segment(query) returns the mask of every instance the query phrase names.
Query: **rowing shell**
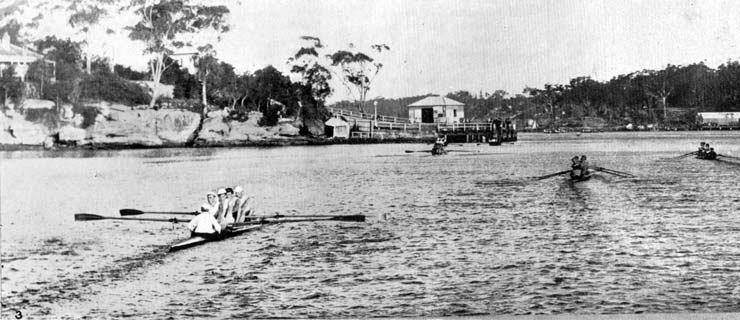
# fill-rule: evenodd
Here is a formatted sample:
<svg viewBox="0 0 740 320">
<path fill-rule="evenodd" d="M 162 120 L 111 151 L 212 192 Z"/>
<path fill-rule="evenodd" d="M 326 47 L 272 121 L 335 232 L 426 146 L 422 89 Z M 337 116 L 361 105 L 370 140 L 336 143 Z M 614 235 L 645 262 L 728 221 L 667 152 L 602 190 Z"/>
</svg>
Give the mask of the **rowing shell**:
<svg viewBox="0 0 740 320">
<path fill-rule="evenodd" d="M 209 238 L 197 236 L 188 239 L 173 245 L 170 247 L 169 252 L 179 251 L 180 250 L 189 248 L 207 243 L 221 240 L 229 238 L 260 229 L 263 225 L 251 225 L 249 226 L 245 226 L 234 228 L 227 232 L 222 233 L 221 237 L 217 238 Z"/>
<path fill-rule="evenodd" d="M 571 175 L 571 176 L 570 180 L 574 182 L 578 182 L 590 180 L 593 174 L 589 173 L 583 176 L 577 176 Z"/>
</svg>

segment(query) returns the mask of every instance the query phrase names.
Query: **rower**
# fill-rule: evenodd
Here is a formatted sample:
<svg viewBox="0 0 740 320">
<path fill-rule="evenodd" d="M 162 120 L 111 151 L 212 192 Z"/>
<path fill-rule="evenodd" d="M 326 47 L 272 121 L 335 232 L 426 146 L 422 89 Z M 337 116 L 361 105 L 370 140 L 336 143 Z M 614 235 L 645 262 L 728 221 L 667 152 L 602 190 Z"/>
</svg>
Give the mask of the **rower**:
<svg viewBox="0 0 740 320">
<path fill-rule="evenodd" d="M 227 211 L 230 218 L 236 221 L 237 213 L 238 212 L 237 203 L 239 199 L 236 197 L 234 189 L 230 188 L 226 188 L 228 203 Z"/>
<path fill-rule="evenodd" d="M 571 160 L 572 161 L 571 168 L 571 178 L 575 178 L 581 176 L 581 166 L 580 161 L 578 156 L 574 156 Z"/>
<path fill-rule="evenodd" d="M 234 209 L 236 213 L 236 222 L 243 222 L 247 219 L 245 218 L 252 213 L 253 198 L 245 195 L 242 187 L 237 185 L 234 189 L 235 193 L 235 198 L 237 199 L 235 208 Z"/>
<path fill-rule="evenodd" d="M 217 194 L 215 192 L 209 191 L 206 196 L 207 203 L 204 205 L 208 205 L 209 208 L 209 212 L 217 219 L 219 203 L 218 202 Z"/>
<path fill-rule="evenodd" d="M 701 155 L 705 152 L 705 147 L 706 143 L 701 141 L 700 146 L 698 150 L 698 154 Z"/>
<path fill-rule="evenodd" d="M 709 150 L 706 155 L 706 159 L 708 159 L 712 160 L 716 159 L 717 155 L 717 154 L 714 150 L 714 148 L 709 148 Z"/>
<path fill-rule="evenodd" d="M 580 171 L 581 169 L 580 176 L 582 178 L 590 173 L 589 172 L 589 163 L 588 163 L 586 155 L 582 155 L 580 159 Z"/>
<path fill-rule="evenodd" d="M 191 237 L 195 237 L 198 236 L 206 238 L 211 238 L 218 237 L 222 229 L 218 222 L 211 213 L 209 204 L 203 204 L 200 209 L 200 214 L 195 217 L 188 223 L 188 227 L 191 232 Z"/>
<path fill-rule="evenodd" d="M 440 135 L 437 139 L 433 147 L 432 151 L 432 155 L 441 155 L 446 154 L 445 146 L 446 140 L 446 136 L 442 135 Z"/>
<path fill-rule="evenodd" d="M 222 227 L 226 226 L 224 219 L 226 211 L 228 205 L 227 200 L 226 190 L 222 188 L 221 188 L 217 190 L 218 201 L 219 201 L 218 205 L 216 218 L 219 223 Z"/>
<path fill-rule="evenodd" d="M 232 188 L 227 188 L 224 189 L 226 193 L 221 212 L 223 219 L 221 222 L 224 228 L 229 225 L 235 222 L 235 219 L 232 210 L 235 204 L 234 193 Z"/>
</svg>

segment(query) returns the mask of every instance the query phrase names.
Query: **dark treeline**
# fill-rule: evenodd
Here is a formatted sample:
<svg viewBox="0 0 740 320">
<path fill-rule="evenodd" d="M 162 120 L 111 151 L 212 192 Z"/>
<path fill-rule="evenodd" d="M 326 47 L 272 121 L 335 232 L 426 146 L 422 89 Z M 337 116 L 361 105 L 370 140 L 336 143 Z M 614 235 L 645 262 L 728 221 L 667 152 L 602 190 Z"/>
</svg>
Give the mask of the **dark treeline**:
<svg viewBox="0 0 740 320">
<path fill-rule="evenodd" d="M 601 82 L 587 77 L 576 77 L 567 84 L 547 84 L 540 88 L 525 88 L 521 94 L 511 95 L 500 89 L 492 93 L 460 91 L 450 93 L 445 96 L 466 104 L 465 114 L 467 119 L 482 121 L 492 118 L 514 118 L 520 120 L 534 119 L 542 126 L 558 127 L 562 126 L 581 127 L 597 122 L 606 125 L 621 126 L 631 123 L 635 125 L 654 124 L 669 127 L 689 127 L 696 124 L 696 112 L 723 111 L 737 111 L 740 104 L 740 62 L 729 61 L 714 69 L 700 63 L 683 66 L 669 65 L 661 70 L 645 70 L 617 76 L 608 81 Z M 408 117 L 405 106 L 426 96 L 378 100 L 378 114 Z M 344 101 L 333 104 L 334 107 L 353 109 L 353 102 Z"/>
</svg>

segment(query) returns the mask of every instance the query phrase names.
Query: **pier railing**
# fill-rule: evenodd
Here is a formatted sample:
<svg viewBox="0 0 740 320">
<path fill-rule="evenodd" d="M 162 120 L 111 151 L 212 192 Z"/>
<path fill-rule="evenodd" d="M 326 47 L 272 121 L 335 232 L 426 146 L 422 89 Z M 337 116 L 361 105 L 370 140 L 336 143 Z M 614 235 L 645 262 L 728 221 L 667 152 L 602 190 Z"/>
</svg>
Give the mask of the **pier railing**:
<svg viewBox="0 0 740 320">
<path fill-rule="evenodd" d="M 370 120 L 374 120 L 381 122 L 404 123 L 409 123 L 409 118 L 396 117 L 381 115 L 377 115 L 377 120 L 375 114 L 371 114 L 342 109 L 328 107 L 327 109 L 335 115 L 339 115 L 357 119 Z"/>
</svg>

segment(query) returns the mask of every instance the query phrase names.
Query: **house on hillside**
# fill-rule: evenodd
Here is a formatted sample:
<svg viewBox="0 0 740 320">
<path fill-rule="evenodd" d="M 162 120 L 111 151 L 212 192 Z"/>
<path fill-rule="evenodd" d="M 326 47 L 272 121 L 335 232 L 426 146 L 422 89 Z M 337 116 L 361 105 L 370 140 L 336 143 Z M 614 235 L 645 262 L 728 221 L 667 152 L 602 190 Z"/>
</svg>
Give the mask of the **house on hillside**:
<svg viewBox="0 0 740 320">
<path fill-rule="evenodd" d="M 464 117 L 464 104 L 446 97 L 436 95 L 434 96 L 430 96 L 409 105 L 408 106 L 409 121 L 413 123 L 442 123 L 446 124 L 459 123 Z"/>
<path fill-rule="evenodd" d="M 697 120 L 700 125 L 717 125 L 722 126 L 733 125 L 737 125 L 740 120 L 740 112 L 699 112 L 697 116 Z"/>
<path fill-rule="evenodd" d="M 43 55 L 30 50 L 24 47 L 18 46 L 11 43 L 9 35 L 6 33 L 0 39 L 0 74 L 12 66 L 15 72 L 15 76 L 19 77 L 24 83 L 30 64 L 44 58 Z M 53 80 L 55 71 L 55 62 L 46 60 L 44 61 L 49 65 L 51 65 L 50 71 Z"/>
</svg>

